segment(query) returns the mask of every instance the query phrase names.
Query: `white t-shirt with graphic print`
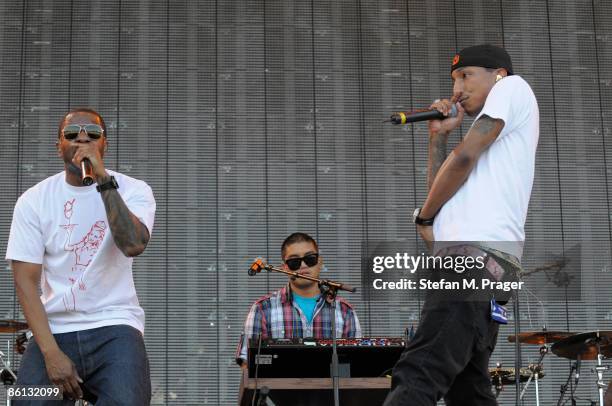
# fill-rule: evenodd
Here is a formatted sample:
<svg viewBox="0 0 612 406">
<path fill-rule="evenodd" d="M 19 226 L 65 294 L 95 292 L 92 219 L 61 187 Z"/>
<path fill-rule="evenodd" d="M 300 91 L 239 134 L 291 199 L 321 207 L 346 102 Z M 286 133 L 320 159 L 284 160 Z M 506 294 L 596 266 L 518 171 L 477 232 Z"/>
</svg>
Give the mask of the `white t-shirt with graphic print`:
<svg viewBox="0 0 612 406">
<path fill-rule="evenodd" d="M 520 259 L 525 238 L 524 227 L 534 177 L 536 152 L 539 135 L 539 112 L 536 98 L 529 84 L 518 75 L 506 77 L 495 84 L 488 95 L 482 110 L 476 118 L 474 123 L 483 115 L 504 121 L 504 126 L 497 138 L 480 156 L 466 181 L 459 189 L 442 207 L 434 221 L 433 229 L 435 241 L 445 242 L 449 241 L 478 242 L 512 255 Z"/>
<path fill-rule="evenodd" d="M 65 172 L 61 172 L 42 181 L 22 194 L 15 206 L 6 255 L 6 259 L 38 264 L 42 264 L 41 284 L 42 294 L 41 298 L 47 314 L 51 330 L 53 334 L 77 331 L 112 325 L 130 325 L 144 333 L 144 312 L 138 301 L 132 275 L 133 258 L 126 257 L 116 245 L 113 239 L 102 199 L 94 185 L 79 187 L 69 185 L 65 179 Z M 151 188 L 144 182 L 113 171 L 107 170 L 110 175 L 114 176 L 119 186 L 118 191 L 131 212 L 152 232 L 156 205 Z"/>
</svg>

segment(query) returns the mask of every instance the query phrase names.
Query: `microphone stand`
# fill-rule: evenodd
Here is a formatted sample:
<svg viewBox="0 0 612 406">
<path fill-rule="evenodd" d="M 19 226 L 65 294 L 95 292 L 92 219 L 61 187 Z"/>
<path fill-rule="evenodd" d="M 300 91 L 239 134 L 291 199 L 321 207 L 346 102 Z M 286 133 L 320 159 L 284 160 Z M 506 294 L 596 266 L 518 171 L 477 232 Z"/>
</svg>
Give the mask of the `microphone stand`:
<svg viewBox="0 0 612 406">
<path fill-rule="evenodd" d="M 337 288 L 331 287 L 325 284 L 319 284 L 322 291 L 326 296 L 326 300 L 330 303 L 332 310 L 332 357 L 331 370 L 334 398 L 334 405 L 339 406 L 339 363 L 337 351 L 336 330 L 336 302 Z"/>
<path fill-rule="evenodd" d="M 291 271 L 276 267 L 266 264 L 262 263 L 257 269 L 252 269 L 248 272 L 255 272 L 251 275 L 253 275 L 260 272 L 264 269 L 270 272 L 271 271 L 285 274 L 292 277 L 304 279 L 312 281 L 317 283 L 323 289 L 327 289 L 322 286 L 327 286 L 327 288 L 332 289 L 336 291 L 341 290 L 346 291 L 351 293 L 355 293 L 357 289 L 347 284 L 342 283 L 329 280 L 325 280 L 309 276 L 309 275 L 300 274 L 296 271 Z M 335 299 L 335 293 L 334 296 Z"/>
<path fill-rule="evenodd" d="M 334 399 L 334 406 L 339 406 L 339 363 L 337 351 L 336 330 L 336 298 L 338 289 L 353 293 L 357 290 L 346 284 L 328 280 L 324 280 L 301 274 L 295 271 L 290 271 L 261 263 L 257 268 L 252 267 L 250 271 L 253 270 L 254 274 L 259 272 L 263 269 L 281 273 L 294 277 L 309 280 L 317 283 L 325 296 L 332 309 L 332 355 L 331 370 Z"/>
<path fill-rule="evenodd" d="M 520 332 L 520 324 L 519 301 L 519 294 L 518 290 L 513 292 L 513 301 L 514 323 L 514 331 L 516 339 L 514 351 L 515 351 L 515 358 L 514 362 L 515 366 L 515 405 L 520 406 L 521 400 L 520 371 L 521 359 L 521 355 L 520 340 L 518 339 Z"/>
</svg>

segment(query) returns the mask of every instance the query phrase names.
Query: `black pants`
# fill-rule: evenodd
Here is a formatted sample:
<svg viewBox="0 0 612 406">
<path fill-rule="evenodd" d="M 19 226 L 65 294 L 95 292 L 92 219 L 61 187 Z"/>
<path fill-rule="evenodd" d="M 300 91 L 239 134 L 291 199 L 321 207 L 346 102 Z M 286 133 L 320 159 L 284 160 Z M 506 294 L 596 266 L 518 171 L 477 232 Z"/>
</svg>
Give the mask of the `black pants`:
<svg viewBox="0 0 612 406">
<path fill-rule="evenodd" d="M 447 406 L 481 406 L 498 405 L 492 392 L 488 367 L 490 355 L 495 348 L 499 325 L 490 318 L 490 303 L 483 301 L 452 301 L 426 300 L 418 328 L 415 335 L 393 369 L 392 387 L 383 406 L 434 406 L 443 396 Z"/>
</svg>

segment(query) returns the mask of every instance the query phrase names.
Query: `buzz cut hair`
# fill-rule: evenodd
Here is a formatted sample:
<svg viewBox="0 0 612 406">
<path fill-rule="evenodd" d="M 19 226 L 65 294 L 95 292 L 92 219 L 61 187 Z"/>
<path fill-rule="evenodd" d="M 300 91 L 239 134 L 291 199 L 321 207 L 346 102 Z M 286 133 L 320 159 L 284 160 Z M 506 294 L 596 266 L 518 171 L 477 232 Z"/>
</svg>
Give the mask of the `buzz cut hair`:
<svg viewBox="0 0 612 406">
<path fill-rule="evenodd" d="M 281 249 L 281 257 L 284 261 L 285 257 L 286 248 L 290 245 L 301 242 L 308 242 L 312 243 L 317 251 L 318 253 L 318 245 L 316 241 L 309 235 L 305 233 L 301 232 L 295 232 L 287 237 L 282 244 Z"/>
</svg>

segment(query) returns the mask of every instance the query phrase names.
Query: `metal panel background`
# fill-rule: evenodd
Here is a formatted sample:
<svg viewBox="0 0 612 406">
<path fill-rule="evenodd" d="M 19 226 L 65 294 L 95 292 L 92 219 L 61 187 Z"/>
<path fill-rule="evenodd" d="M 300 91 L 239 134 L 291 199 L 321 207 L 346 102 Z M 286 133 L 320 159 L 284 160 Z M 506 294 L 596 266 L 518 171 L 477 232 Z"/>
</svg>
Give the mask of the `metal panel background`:
<svg viewBox="0 0 612 406">
<path fill-rule="evenodd" d="M 135 261 L 136 286 L 147 316 L 146 339 L 152 367 L 154 404 L 234 405 L 240 371 L 233 365 L 233 352 L 250 302 L 285 282 L 280 276 L 247 277 L 246 270 L 253 257 L 262 256 L 277 264 L 280 242 L 291 232 L 301 230 L 312 234 L 320 242 L 328 276 L 359 286 L 361 240 L 405 239 L 414 244 L 417 239 L 409 214 L 426 196 L 427 126 L 389 127 L 380 121 L 392 111 L 422 107 L 450 92 L 449 62 L 456 49 L 484 41 L 505 46 L 513 57 L 515 68 L 532 86 L 540 104 L 541 130 L 535 180 L 527 226 L 529 240 L 556 240 L 567 250 L 578 240 L 610 242 L 612 183 L 612 71 L 612 10 L 606 0 L 552 1 L 537 0 L 335 1 L 286 2 L 282 1 L 86 1 L 22 0 L 0 3 L 0 250 L 3 257 L 15 200 L 24 190 L 62 168 L 54 147 L 58 120 L 69 107 L 89 105 L 102 113 L 109 128 L 108 166 L 150 183 L 158 203 L 154 236 L 146 253 Z M 523 297 L 523 329 L 612 329 L 612 265 L 598 261 L 597 251 L 585 250 L 590 272 L 583 276 L 582 300 L 566 303 L 548 303 L 544 312 L 532 297 Z M 421 300 L 408 296 L 400 303 L 371 302 L 356 294 L 352 298 L 367 335 L 400 335 L 406 326 L 417 324 Z M 566 376 L 567 360 L 548 358 L 541 392 L 545 405 L 554 403 Z M 20 317 L 9 270 L 0 273 L 0 318 Z M 512 347 L 504 341 L 512 327 L 503 328 L 492 362 L 512 363 Z M 595 398 L 594 377 L 587 372 L 577 392 L 582 398 Z M 523 355 L 533 362 L 538 348 L 525 347 Z M 501 404 L 511 404 L 512 390 L 502 394 Z"/>
</svg>

